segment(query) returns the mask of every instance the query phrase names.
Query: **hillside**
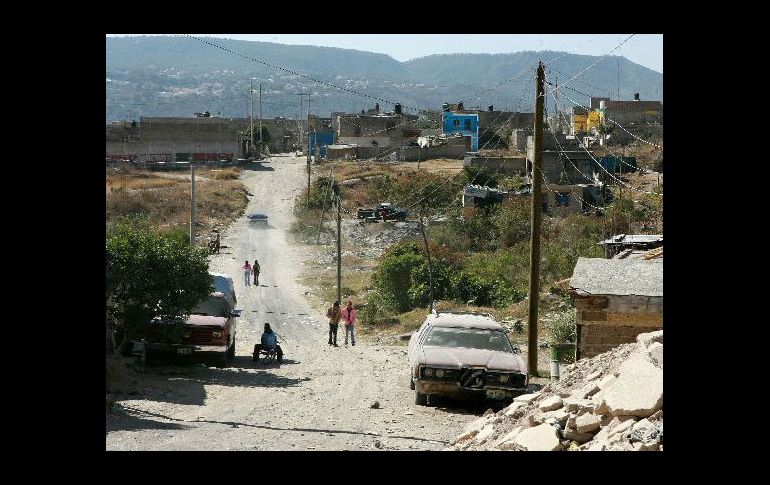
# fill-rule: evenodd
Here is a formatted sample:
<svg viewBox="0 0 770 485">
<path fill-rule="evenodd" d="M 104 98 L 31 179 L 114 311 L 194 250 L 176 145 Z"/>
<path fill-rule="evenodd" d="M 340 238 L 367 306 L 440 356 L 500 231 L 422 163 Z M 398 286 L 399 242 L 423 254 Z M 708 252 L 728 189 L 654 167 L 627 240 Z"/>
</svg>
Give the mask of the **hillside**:
<svg viewBox="0 0 770 485">
<path fill-rule="evenodd" d="M 299 113 L 299 99 L 296 93 L 311 93 L 311 113 L 328 117 L 332 111 L 356 111 L 373 106 L 376 100 L 336 89 L 232 54 L 190 38 L 164 37 L 106 37 L 106 93 L 108 121 L 145 116 L 190 116 L 193 112 L 206 110 L 222 116 L 247 116 L 249 103 L 247 99 L 249 82 L 263 83 L 263 117 L 285 116 L 295 118 Z M 496 109 L 531 111 L 534 87 L 532 79 L 522 79 L 490 91 L 486 88 L 511 78 L 530 65 L 533 70 L 539 59 L 548 60 L 564 54 L 556 52 L 523 52 L 511 54 L 460 54 L 428 56 L 401 63 L 387 55 L 340 48 L 302 46 L 220 39 L 209 39 L 218 45 L 261 61 L 296 71 L 335 85 L 404 105 L 408 109 L 439 109 L 443 102 L 464 100 L 467 106 L 495 105 Z M 644 99 L 662 99 L 662 75 L 621 58 L 621 96 L 628 100 L 638 91 Z M 609 56 L 570 85 L 585 94 L 613 96 L 617 89 L 617 57 Z M 598 57 L 567 54 L 550 64 L 556 70 L 548 75 L 564 80 L 588 67 Z M 573 91 L 564 91 L 576 101 L 584 104 L 587 98 Z M 380 102 L 383 109 L 392 109 L 392 104 Z M 303 101 L 303 117 L 307 111 L 306 97 Z"/>
</svg>

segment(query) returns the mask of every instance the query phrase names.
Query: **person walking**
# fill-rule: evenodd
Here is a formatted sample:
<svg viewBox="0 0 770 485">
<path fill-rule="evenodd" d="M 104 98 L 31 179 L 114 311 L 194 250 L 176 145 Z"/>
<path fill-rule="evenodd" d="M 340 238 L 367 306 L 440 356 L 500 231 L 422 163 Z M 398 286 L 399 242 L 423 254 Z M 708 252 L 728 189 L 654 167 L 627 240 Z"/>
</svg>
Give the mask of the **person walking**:
<svg viewBox="0 0 770 485">
<path fill-rule="evenodd" d="M 260 266 L 257 260 L 255 259 L 252 269 L 254 280 L 254 285 L 257 286 L 259 285 L 258 281 L 260 270 Z"/>
<path fill-rule="evenodd" d="M 245 263 L 242 268 L 243 268 L 245 277 L 245 284 L 246 286 L 250 286 L 251 282 L 251 270 L 252 268 L 248 260 L 246 260 Z"/>
<path fill-rule="evenodd" d="M 352 346 L 355 346 L 355 337 L 354 326 L 357 316 L 357 311 L 353 308 L 351 299 L 349 300 L 346 307 L 342 310 L 341 315 L 344 322 L 345 330 L 345 345 L 349 344 L 348 343 L 348 333 L 350 333 Z"/>
<path fill-rule="evenodd" d="M 337 334 L 338 326 L 341 316 L 339 301 L 335 301 L 332 307 L 328 308 L 326 315 L 329 319 L 329 338 L 328 345 L 338 347 L 337 340 Z"/>
<path fill-rule="evenodd" d="M 216 239 L 214 243 L 214 251 L 217 255 L 218 254 L 220 253 L 220 235 L 221 234 L 217 233 Z"/>
</svg>

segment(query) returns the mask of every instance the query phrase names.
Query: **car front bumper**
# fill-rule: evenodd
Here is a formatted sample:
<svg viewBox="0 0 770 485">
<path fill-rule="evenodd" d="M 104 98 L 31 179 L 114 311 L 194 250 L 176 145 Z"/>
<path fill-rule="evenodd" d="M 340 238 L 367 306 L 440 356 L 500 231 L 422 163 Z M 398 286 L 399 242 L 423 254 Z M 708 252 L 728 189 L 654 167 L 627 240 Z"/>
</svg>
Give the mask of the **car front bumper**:
<svg viewBox="0 0 770 485">
<path fill-rule="evenodd" d="M 415 389 L 422 394 L 447 396 L 456 399 L 484 399 L 488 398 L 497 399 L 508 399 L 516 396 L 527 390 L 526 386 L 518 388 L 487 387 L 480 389 L 463 388 L 456 382 L 447 382 L 423 380 L 415 380 Z M 490 394 L 486 391 L 492 391 Z"/>
<path fill-rule="evenodd" d="M 182 355 L 187 355 L 222 354 L 226 352 L 229 346 L 225 345 L 191 345 L 177 344 L 147 343 L 147 351 L 152 352 L 173 354 Z"/>
</svg>

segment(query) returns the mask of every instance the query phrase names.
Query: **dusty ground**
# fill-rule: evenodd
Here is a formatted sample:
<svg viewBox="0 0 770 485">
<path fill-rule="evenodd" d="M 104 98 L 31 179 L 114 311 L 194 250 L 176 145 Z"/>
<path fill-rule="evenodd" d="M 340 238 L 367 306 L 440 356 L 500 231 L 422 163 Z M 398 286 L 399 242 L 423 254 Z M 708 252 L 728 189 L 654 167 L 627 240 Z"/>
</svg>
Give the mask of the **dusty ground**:
<svg viewBox="0 0 770 485">
<path fill-rule="evenodd" d="M 242 316 L 239 320 L 235 360 L 215 367 L 155 367 L 138 377 L 137 394 L 116 396 L 122 410 L 106 413 L 106 450 L 374 450 L 443 449 L 472 420 L 485 411 L 487 406 L 445 402 L 433 407 L 415 406 L 413 393 L 408 386 L 408 369 L 404 347 L 379 345 L 360 340 L 355 347 L 344 347 L 344 331 L 338 336 L 339 349 L 327 346 L 328 326 L 318 309 L 312 309 L 305 298 L 306 289 L 295 281 L 310 254 L 288 242 L 292 201 L 306 182 L 304 157 L 275 156 L 260 170 L 244 172 L 240 179 L 252 193 L 246 213 L 261 212 L 268 214 L 271 223 L 266 227 L 250 227 L 243 216 L 223 234 L 222 244 L 228 247 L 212 258 L 211 269 L 233 275 Z M 281 364 L 264 365 L 251 362 L 251 353 L 266 321 L 270 323 L 280 336 L 286 360 Z M 245 286 L 240 268 L 244 260 L 257 258 L 261 264 L 260 287 Z M 370 407 L 377 400 L 378 408 Z"/>
</svg>

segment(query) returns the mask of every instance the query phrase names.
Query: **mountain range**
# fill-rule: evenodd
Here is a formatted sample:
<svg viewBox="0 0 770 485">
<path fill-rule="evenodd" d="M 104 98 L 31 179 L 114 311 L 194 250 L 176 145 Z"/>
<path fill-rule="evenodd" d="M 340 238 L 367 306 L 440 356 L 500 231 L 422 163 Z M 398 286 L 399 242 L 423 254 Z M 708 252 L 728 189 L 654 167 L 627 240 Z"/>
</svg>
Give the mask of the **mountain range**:
<svg viewBox="0 0 770 485">
<path fill-rule="evenodd" d="M 621 99 L 632 99 L 635 92 L 644 100 L 663 100 L 663 75 L 619 56 L 590 56 L 551 51 L 530 51 L 507 54 L 455 54 L 433 55 L 400 62 L 387 55 L 342 48 L 290 45 L 215 38 L 196 39 L 180 36 L 106 37 L 106 121 L 138 119 L 142 116 L 192 116 L 194 112 L 209 111 L 213 116 L 242 117 L 249 115 L 249 91 L 251 82 L 254 88 L 254 117 L 258 116 L 258 84 L 262 85 L 262 114 L 263 118 L 307 116 L 307 97 L 296 93 L 310 93 L 310 114 L 328 117 L 333 111 L 358 112 L 379 103 L 382 111 L 393 110 L 393 103 L 400 103 L 406 112 L 415 113 L 419 110 L 441 110 L 442 103 L 463 101 L 466 108 L 486 109 L 489 104 L 500 110 L 532 112 L 534 108 L 535 72 L 539 61 L 546 63 L 546 80 L 561 87 L 557 96 L 559 110 L 570 110 L 574 104 L 588 105 L 589 95 L 618 99 L 618 86 Z M 549 91 L 545 108 L 552 113 L 556 102 Z"/>
</svg>

